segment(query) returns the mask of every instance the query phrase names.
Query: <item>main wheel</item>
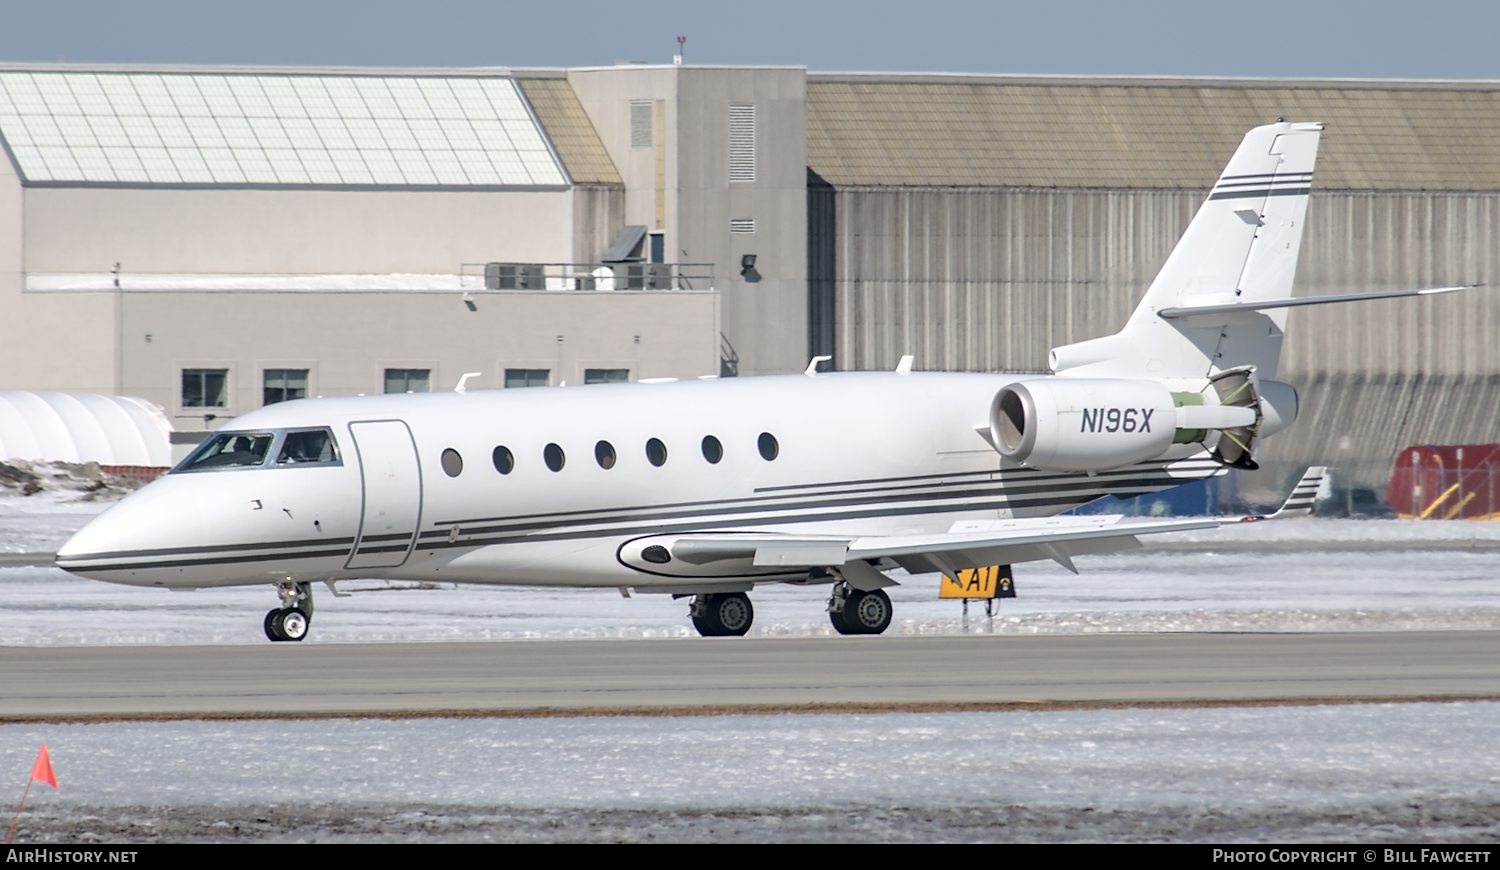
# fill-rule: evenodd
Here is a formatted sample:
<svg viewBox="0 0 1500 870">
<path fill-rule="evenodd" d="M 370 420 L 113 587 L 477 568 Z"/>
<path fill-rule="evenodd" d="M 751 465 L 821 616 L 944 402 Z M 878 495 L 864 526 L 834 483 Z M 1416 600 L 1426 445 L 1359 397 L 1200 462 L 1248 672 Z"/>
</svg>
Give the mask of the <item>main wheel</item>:
<svg viewBox="0 0 1500 870">
<path fill-rule="evenodd" d="M 748 632 L 753 622 L 754 614 L 753 606 L 745 592 L 707 594 L 704 598 L 700 614 L 696 613 L 691 617 L 696 630 L 703 636 L 743 636 Z"/>
<path fill-rule="evenodd" d="M 889 625 L 892 618 L 893 609 L 888 595 L 882 590 L 864 591 L 851 589 L 846 596 L 843 610 L 829 610 L 830 622 L 838 633 L 846 635 L 883 633 Z"/>
<path fill-rule="evenodd" d="M 281 617 L 284 612 L 281 608 L 275 608 L 268 611 L 264 620 L 264 630 L 267 638 L 272 641 L 281 641 L 286 639 L 282 633 L 281 622 Z"/>
</svg>

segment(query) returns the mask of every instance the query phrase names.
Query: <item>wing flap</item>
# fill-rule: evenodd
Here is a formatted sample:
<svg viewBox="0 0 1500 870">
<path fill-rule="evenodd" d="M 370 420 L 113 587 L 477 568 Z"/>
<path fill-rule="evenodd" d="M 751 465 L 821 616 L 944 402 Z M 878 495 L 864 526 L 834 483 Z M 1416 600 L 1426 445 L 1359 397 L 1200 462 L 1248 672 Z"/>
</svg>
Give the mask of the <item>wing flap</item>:
<svg viewBox="0 0 1500 870">
<path fill-rule="evenodd" d="M 1067 557 L 1139 547 L 1138 535 L 1218 527 L 1223 521 L 1214 519 L 1124 521 L 1118 516 L 1070 517 L 1007 521 L 990 524 L 963 524 L 948 533 L 844 538 L 744 533 L 728 535 L 680 535 L 668 547 L 674 557 L 691 564 L 703 565 L 721 561 L 750 559 L 756 567 L 836 567 L 888 558 L 909 569 L 928 571 L 1051 559 L 1067 565 Z"/>
</svg>

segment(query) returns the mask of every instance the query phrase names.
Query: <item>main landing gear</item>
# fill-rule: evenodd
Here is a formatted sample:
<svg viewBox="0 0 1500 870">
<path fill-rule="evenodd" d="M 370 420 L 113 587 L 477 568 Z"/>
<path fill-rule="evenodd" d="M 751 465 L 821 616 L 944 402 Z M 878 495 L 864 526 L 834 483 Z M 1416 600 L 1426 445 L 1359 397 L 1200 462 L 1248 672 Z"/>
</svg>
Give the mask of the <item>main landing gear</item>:
<svg viewBox="0 0 1500 870">
<path fill-rule="evenodd" d="M 292 641 L 301 641 L 307 636 L 313 611 L 313 601 L 310 583 L 282 583 L 276 585 L 277 593 L 281 600 L 281 606 L 267 612 L 264 622 L 264 631 L 269 640 L 277 642 Z"/>
<path fill-rule="evenodd" d="M 828 604 L 828 612 L 831 624 L 838 633 L 844 635 L 877 635 L 883 633 L 892 622 L 893 608 L 888 594 L 883 589 L 859 590 L 841 581 L 835 583 Z M 725 593 L 701 593 L 693 597 L 689 612 L 693 625 L 700 635 L 707 637 L 742 636 L 748 632 L 754 620 L 754 609 L 748 596 L 742 592 Z"/>
<path fill-rule="evenodd" d="M 708 593 L 695 595 L 690 606 L 690 616 L 696 630 L 704 637 L 727 636 L 744 636 L 753 624 L 754 609 L 747 595 L 742 592 L 726 593 Z"/>
<path fill-rule="evenodd" d="M 882 589 L 866 591 L 855 589 L 845 582 L 839 582 L 834 585 L 828 604 L 828 611 L 831 624 L 838 633 L 845 635 L 869 634 L 874 635 L 883 633 L 891 622 L 893 611 L 889 595 Z"/>
</svg>

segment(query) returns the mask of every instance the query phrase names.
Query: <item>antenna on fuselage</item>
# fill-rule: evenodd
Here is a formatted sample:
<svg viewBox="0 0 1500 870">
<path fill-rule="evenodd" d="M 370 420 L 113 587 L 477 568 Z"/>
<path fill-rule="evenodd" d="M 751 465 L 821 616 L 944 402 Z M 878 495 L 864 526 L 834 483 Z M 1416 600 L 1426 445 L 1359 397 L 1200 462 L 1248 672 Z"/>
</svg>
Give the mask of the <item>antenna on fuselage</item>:
<svg viewBox="0 0 1500 870">
<path fill-rule="evenodd" d="M 462 374 L 454 388 L 454 392 L 462 394 L 466 392 L 466 384 L 472 378 L 480 376 L 482 372 L 467 372 Z"/>
<path fill-rule="evenodd" d="M 812 358 L 804 372 L 809 377 L 817 375 L 818 368 L 821 363 L 832 359 L 832 355 L 819 355 Z"/>
</svg>

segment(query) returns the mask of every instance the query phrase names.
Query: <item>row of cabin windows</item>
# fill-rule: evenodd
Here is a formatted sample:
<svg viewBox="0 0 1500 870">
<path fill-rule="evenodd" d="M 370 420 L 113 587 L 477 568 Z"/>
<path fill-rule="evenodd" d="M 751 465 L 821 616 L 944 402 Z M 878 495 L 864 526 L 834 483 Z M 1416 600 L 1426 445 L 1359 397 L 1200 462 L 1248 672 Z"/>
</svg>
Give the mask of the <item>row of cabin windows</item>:
<svg viewBox="0 0 1500 870">
<path fill-rule="evenodd" d="M 618 454 L 613 444 L 605 439 L 595 443 L 594 456 L 599 467 L 606 470 L 611 469 L 617 464 Z M 664 441 L 653 437 L 646 442 L 644 452 L 648 462 L 655 467 L 664 466 L 668 458 L 668 450 Z M 516 464 L 514 455 L 508 447 L 501 445 L 494 448 L 491 459 L 496 471 L 506 476 L 513 471 Z M 446 448 L 440 455 L 440 466 L 449 477 L 457 477 L 462 473 L 464 465 L 462 456 L 456 449 Z M 543 462 L 552 472 L 560 472 L 566 464 L 566 452 L 557 443 L 548 443 L 543 450 Z M 703 438 L 700 445 L 703 458 L 710 464 L 718 464 L 724 457 L 724 446 L 716 436 L 708 435 Z M 758 452 L 765 461 L 770 462 L 779 457 L 779 442 L 770 432 L 761 432 L 757 442 Z"/>
<path fill-rule="evenodd" d="M 229 368 L 189 368 L 181 370 L 181 408 L 188 409 L 228 407 L 229 387 Z M 309 393 L 310 369 L 263 369 L 263 404 L 268 405 L 289 400 L 306 398 Z M 432 370 L 424 368 L 386 368 L 383 373 L 383 391 L 388 394 L 428 392 L 432 389 Z M 506 388 L 546 386 L 551 382 L 551 372 L 547 369 L 505 369 L 504 384 Z M 585 384 L 628 382 L 630 369 L 602 369 L 588 368 L 584 373 Z"/>
</svg>

